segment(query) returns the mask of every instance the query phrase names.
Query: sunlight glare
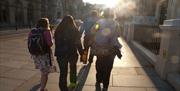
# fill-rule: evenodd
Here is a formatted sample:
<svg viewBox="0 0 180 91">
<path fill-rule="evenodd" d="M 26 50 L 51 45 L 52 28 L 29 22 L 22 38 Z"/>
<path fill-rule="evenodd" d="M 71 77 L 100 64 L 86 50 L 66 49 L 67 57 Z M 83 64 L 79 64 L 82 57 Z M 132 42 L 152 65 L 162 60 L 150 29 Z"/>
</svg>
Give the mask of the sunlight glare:
<svg viewBox="0 0 180 91">
<path fill-rule="evenodd" d="M 119 0 L 83 0 L 83 2 L 87 2 L 93 4 L 103 4 L 107 7 L 110 8 L 114 7 L 118 4 Z"/>
<path fill-rule="evenodd" d="M 112 9 L 115 13 L 117 16 L 125 17 L 129 17 L 135 14 L 137 9 L 137 6 L 136 1 L 128 0 L 83 0 L 83 2 L 94 4 L 104 4 L 106 9 L 106 6 L 108 8 L 112 8 Z"/>
</svg>

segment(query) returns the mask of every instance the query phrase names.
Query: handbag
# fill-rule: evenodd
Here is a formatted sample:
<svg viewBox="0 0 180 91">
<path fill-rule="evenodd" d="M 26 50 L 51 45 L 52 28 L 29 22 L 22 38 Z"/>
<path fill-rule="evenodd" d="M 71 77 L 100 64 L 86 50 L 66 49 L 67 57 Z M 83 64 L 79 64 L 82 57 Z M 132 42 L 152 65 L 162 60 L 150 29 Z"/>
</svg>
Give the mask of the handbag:
<svg viewBox="0 0 180 91">
<path fill-rule="evenodd" d="M 89 50 L 84 50 L 82 55 L 80 57 L 80 62 L 83 62 L 83 64 L 87 64 L 88 51 Z"/>
</svg>

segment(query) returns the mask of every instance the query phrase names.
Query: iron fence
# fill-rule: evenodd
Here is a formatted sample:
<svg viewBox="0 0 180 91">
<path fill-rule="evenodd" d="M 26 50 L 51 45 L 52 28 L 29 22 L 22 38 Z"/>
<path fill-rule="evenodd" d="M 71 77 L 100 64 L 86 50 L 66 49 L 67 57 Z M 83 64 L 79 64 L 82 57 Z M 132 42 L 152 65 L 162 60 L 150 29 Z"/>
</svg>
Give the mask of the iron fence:
<svg viewBox="0 0 180 91">
<path fill-rule="evenodd" d="M 157 55 L 159 54 L 160 45 L 161 37 L 161 28 L 160 30 L 159 26 L 151 26 L 139 25 L 135 25 L 134 30 L 134 40 L 139 43 L 146 48 L 152 52 Z"/>
</svg>

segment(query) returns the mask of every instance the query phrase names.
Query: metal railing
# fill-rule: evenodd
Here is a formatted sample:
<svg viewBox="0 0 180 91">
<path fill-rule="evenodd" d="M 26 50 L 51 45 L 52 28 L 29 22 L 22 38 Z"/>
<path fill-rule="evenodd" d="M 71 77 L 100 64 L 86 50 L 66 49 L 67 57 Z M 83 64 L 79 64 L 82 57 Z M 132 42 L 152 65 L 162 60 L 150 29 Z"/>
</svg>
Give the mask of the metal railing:
<svg viewBox="0 0 180 91">
<path fill-rule="evenodd" d="M 160 38 L 161 32 L 161 28 L 160 30 L 159 26 L 153 26 L 139 25 L 135 25 L 134 30 L 134 41 L 138 42 L 140 44 L 152 52 L 157 55 L 159 54 L 160 45 L 161 37 Z"/>
</svg>

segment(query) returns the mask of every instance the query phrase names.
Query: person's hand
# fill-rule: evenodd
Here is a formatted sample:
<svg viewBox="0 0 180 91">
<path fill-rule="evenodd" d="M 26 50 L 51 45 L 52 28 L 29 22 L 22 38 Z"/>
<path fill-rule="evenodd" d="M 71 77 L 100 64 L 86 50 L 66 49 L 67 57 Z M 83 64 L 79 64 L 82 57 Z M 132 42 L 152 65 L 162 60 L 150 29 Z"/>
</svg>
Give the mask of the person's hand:
<svg viewBox="0 0 180 91">
<path fill-rule="evenodd" d="M 122 56 L 120 49 L 116 47 L 115 48 L 115 53 L 120 60 Z"/>
<path fill-rule="evenodd" d="M 120 49 L 116 54 L 119 59 L 121 59 L 122 55 L 120 51 Z"/>
</svg>

